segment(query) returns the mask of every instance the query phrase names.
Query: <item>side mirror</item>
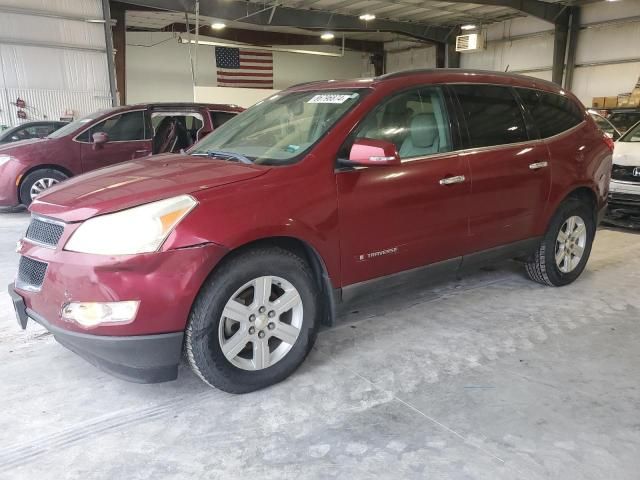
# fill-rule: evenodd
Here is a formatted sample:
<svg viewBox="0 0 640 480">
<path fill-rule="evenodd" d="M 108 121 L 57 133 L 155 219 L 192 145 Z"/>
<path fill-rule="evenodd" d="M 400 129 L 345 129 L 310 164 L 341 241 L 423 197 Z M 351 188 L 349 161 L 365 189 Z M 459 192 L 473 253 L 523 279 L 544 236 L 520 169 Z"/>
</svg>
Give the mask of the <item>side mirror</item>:
<svg viewBox="0 0 640 480">
<path fill-rule="evenodd" d="M 348 161 L 343 163 L 350 165 L 363 166 L 387 166 L 400 165 L 401 161 L 396 146 L 392 143 L 387 141 L 361 138 L 357 138 L 354 142 L 351 148 Z"/>
<path fill-rule="evenodd" d="M 109 138 L 108 139 L 108 134 L 104 132 L 97 132 L 92 135 L 93 143 L 93 150 L 97 150 L 101 148 L 108 142 Z"/>
</svg>

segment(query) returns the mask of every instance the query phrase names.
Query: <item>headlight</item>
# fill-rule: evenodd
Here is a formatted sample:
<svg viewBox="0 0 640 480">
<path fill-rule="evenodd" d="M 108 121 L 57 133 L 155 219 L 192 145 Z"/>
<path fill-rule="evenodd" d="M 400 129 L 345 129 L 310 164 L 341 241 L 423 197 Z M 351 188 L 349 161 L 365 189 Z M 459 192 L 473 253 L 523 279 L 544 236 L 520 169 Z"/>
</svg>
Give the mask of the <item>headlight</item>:
<svg viewBox="0 0 640 480">
<path fill-rule="evenodd" d="M 5 154 L 1 155 L 0 156 L 0 165 L 1 165 L 7 162 L 13 158 L 9 155 L 3 155 Z"/>
<path fill-rule="evenodd" d="M 198 203 L 190 195 L 182 195 L 121 211 L 92 218 L 84 222 L 72 235 L 65 246 L 65 250 L 104 255 L 124 255 L 153 252 L 157 250 L 177 225 Z"/>
</svg>

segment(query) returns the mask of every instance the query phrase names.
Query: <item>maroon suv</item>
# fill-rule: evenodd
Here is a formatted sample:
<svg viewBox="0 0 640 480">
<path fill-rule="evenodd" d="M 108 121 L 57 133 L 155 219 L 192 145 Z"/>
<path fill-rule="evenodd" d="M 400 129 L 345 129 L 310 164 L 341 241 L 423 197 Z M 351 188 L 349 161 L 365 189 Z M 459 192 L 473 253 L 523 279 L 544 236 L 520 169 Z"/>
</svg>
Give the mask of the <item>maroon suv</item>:
<svg viewBox="0 0 640 480">
<path fill-rule="evenodd" d="M 233 105 L 195 104 L 185 103 L 161 103 L 157 104 L 141 104 L 102 110 L 66 125 L 42 139 L 32 139 L 0 146 L 0 206 L 15 206 L 21 203 L 28 206 L 37 194 L 67 178 L 99 168 L 152 154 L 175 152 L 188 148 L 243 109 Z"/>
<path fill-rule="evenodd" d="M 31 207 L 33 219 L 18 249 L 21 256 L 17 278 L 10 290 L 22 328 L 30 317 L 52 332 L 59 342 L 109 372 L 131 380 L 149 382 L 174 379 L 182 353 L 203 381 L 229 392 L 246 392 L 278 382 L 292 373 L 310 351 L 319 324 L 333 324 L 336 303 L 422 276 L 456 272 L 506 258 L 520 258 L 532 280 L 557 287 L 574 281 L 586 267 L 600 214 L 606 206 L 613 146 L 574 96 L 551 83 L 521 76 L 459 70 L 430 70 L 398 73 L 372 79 L 307 83 L 276 94 L 229 121 L 186 153 L 139 159 L 72 179 L 38 197 Z"/>
</svg>

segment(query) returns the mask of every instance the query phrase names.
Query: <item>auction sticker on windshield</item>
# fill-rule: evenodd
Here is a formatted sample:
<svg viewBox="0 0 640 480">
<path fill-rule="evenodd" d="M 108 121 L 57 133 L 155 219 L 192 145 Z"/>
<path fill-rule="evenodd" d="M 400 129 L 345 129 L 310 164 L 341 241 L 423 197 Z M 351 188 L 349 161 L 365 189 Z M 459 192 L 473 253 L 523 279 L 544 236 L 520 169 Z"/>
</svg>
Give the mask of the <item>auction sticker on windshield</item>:
<svg viewBox="0 0 640 480">
<path fill-rule="evenodd" d="M 351 94 L 347 95 L 343 94 L 318 94 L 311 98 L 307 103 L 312 103 L 335 104 L 341 104 L 349 99 L 355 97 Z"/>
</svg>

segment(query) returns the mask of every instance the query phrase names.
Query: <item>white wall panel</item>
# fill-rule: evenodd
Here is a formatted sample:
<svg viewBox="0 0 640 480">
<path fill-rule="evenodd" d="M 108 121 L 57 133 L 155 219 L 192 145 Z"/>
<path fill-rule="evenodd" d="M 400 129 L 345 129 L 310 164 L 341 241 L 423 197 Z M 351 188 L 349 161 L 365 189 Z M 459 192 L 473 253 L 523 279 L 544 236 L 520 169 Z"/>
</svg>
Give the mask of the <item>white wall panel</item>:
<svg viewBox="0 0 640 480">
<path fill-rule="evenodd" d="M 127 32 L 127 102 L 132 103 L 152 101 L 193 101 L 193 86 L 189 61 L 188 44 L 179 44 L 171 33 L 159 32 Z M 308 81 L 325 79 L 355 78 L 372 75 L 367 66 L 369 55 L 347 51 L 344 57 L 328 57 L 280 52 L 273 52 L 274 89 L 283 89 L 294 84 Z M 200 45 L 198 49 L 198 86 L 216 86 L 216 72 L 214 46 Z M 315 46 L 287 46 L 286 48 L 309 50 L 321 50 Z M 147 47 L 139 45 L 155 45 Z"/>
<path fill-rule="evenodd" d="M 108 92 L 103 92 L 102 95 L 98 92 L 88 92 L 38 89 L 22 89 L 8 89 L 7 92 L 10 100 L 13 101 L 19 97 L 26 101 L 28 107 L 26 110 L 29 118 L 26 120 L 51 119 L 58 119 L 65 114 L 68 110 L 73 111 L 77 117 L 100 110 L 110 108 L 111 104 L 110 102 L 111 98 Z M 9 108 L 10 115 L 15 118 L 16 107 L 12 105 Z M 15 124 L 21 123 L 21 121 L 15 120 Z"/>
<path fill-rule="evenodd" d="M 614 96 L 620 93 L 630 92 L 633 88 L 640 75 L 640 62 L 631 63 L 577 68 L 574 73 L 573 87 L 572 90 L 585 105 L 590 106 L 593 97 L 610 96 Z"/>
<path fill-rule="evenodd" d="M 52 12 L 61 14 L 85 16 L 88 18 L 102 18 L 102 9 L 100 1 L 92 0 L 0 0 L 0 7 L 4 6 L 8 7 L 45 12 Z"/>
<path fill-rule="evenodd" d="M 581 30 L 579 36 L 578 48 L 576 54 L 576 60 L 577 64 L 615 60 L 617 59 L 636 58 L 640 57 L 640 22 L 606 26 Z"/>
<path fill-rule="evenodd" d="M 409 48 L 398 51 L 387 51 L 385 67 L 387 73 L 410 69 L 429 68 L 436 68 L 436 48 L 432 46 Z M 398 42 L 393 42 L 393 48 L 398 48 Z"/>
<path fill-rule="evenodd" d="M 13 41 L 62 43 L 80 47 L 86 47 L 100 49 L 105 49 L 104 24 L 91 23 L 45 17 L 8 13 L 0 13 L 0 39 L 9 39 Z"/>
<path fill-rule="evenodd" d="M 582 8 L 582 23 L 585 24 L 608 20 L 629 18 L 635 16 L 640 16 L 640 0 L 620 0 L 613 2 L 601 2 L 584 5 Z"/>
<path fill-rule="evenodd" d="M 525 70 L 544 68 L 548 68 L 552 65 L 553 37 L 549 34 L 510 41 L 487 41 L 487 49 L 475 52 L 461 53 L 460 64 L 461 68 L 484 69 L 502 71 L 507 70 L 517 72 Z"/>
<path fill-rule="evenodd" d="M 76 116 L 82 116 L 110 105 L 107 63 L 105 48 L 104 25 L 85 22 L 85 18 L 102 19 L 101 0 L 0 0 L 0 99 L 0 124 L 11 125 L 19 123 L 15 106 L 9 105 L 19 97 L 27 101 L 27 112 L 29 119 L 58 118 L 68 110 L 72 110 Z M 38 11 L 65 16 L 80 17 L 80 21 L 37 15 Z M 19 10 L 20 13 L 2 11 L 3 8 Z"/>
<path fill-rule="evenodd" d="M 63 90 L 94 91 L 108 92 L 109 88 L 106 62 L 104 53 L 96 52 L 84 52 L 69 50 L 13 45 L 0 45 L 0 59 L 3 68 L 6 87 L 13 88 Z"/>
</svg>

